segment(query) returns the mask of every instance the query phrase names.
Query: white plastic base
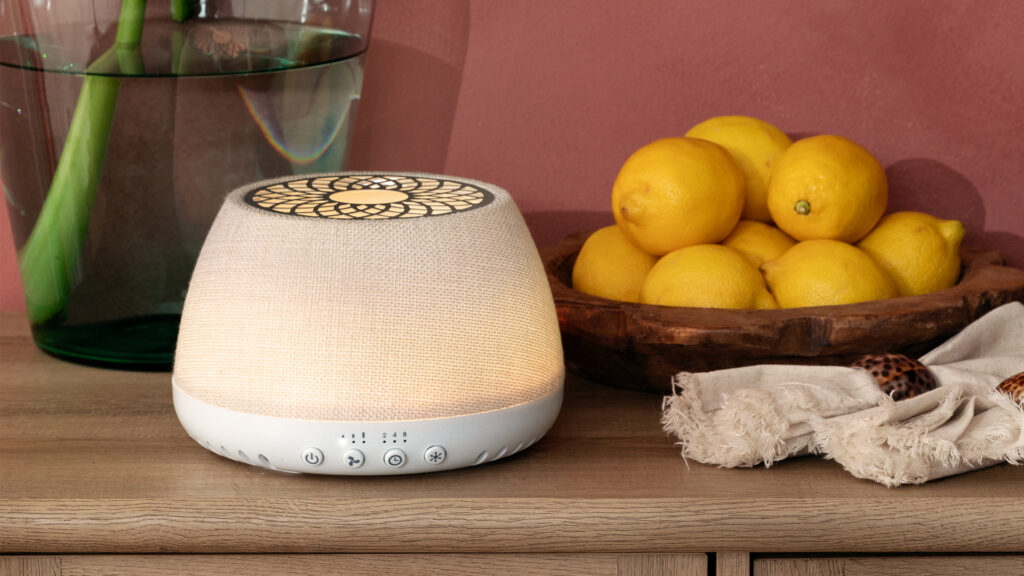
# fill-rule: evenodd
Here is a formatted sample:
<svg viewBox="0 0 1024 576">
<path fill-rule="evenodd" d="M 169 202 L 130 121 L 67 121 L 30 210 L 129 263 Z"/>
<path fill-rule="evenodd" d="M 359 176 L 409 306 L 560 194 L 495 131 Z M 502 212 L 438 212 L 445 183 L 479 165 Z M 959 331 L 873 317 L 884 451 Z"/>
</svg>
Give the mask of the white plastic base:
<svg viewBox="0 0 1024 576">
<path fill-rule="evenodd" d="M 488 412 L 448 418 L 387 422 L 354 422 L 302 420 L 244 413 L 208 404 L 190 396 L 179 389 L 172 379 L 173 399 L 178 418 L 190 436 L 211 451 L 241 462 L 287 472 L 345 475 L 389 475 L 423 473 L 466 467 L 496 460 L 517 453 L 539 440 L 553 424 L 561 407 L 563 387 L 545 397 L 520 405 Z"/>
</svg>

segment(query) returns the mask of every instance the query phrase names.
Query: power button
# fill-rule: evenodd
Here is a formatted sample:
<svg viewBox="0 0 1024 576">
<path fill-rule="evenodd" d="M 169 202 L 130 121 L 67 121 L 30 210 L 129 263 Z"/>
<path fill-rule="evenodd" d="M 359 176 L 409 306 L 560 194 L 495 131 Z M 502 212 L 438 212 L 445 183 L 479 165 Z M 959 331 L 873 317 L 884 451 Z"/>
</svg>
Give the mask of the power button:
<svg viewBox="0 0 1024 576">
<path fill-rule="evenodd" d="M 307 464 L 313 466 L 318 466 L 322 464 L 324 460 L 324 454 L 320 449 L 313 447 L 309 447 L 304 449 L 301 455 L 302 460 Z"/>
</svg>

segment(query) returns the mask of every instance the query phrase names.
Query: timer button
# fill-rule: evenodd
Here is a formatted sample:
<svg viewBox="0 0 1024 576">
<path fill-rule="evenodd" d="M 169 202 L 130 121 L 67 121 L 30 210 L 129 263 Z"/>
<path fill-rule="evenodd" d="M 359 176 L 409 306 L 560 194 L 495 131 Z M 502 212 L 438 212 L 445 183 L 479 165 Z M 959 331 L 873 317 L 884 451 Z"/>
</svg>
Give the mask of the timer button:
<svg viewBox="0 0 1024 576">
<path fill-rule="evenodd" d="M 322 451 L 315 447 L 309 447 L 304 449 L 301 455 L 303 462 L 312 466 L 320 466 L 324 460 L 324 455 Z"/>
<path fill-rule="evenodd" d="M 424 453 L 424 460 L 428 463 L 436 465 L 442 464 L 445 460 L 447 456 L 446 450 L 443 446 L 437 445 L 432 445 Z"/>
<path fill-rule="evenodd" d="M 407 458 L 405 452 L 396 448 L 394 448 L 387 451 L 384 455 L 384 463 L 388 466 L 394 468 L 399 468 L 405 465 Z"/>
</svg>

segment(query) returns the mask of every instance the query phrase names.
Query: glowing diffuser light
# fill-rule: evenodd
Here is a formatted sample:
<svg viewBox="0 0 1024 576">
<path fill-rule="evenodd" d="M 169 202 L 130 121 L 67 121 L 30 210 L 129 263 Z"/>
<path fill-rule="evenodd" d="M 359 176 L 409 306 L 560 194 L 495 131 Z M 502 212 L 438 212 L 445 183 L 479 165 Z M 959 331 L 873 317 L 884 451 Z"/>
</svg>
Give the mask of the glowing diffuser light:
<svg viewBox="0 0 1024 576">
<path fill-rule="evenodd" d="M 418 473 L 469 466 L 511 455 L 533 444 L 551 427 L 561 406 L 564 368 L 557 316 L 543 267 L 527 228 L 509 193 L 483 182 L 437 175 L 347 172 L 266 181 L 236 190 L 226 198 L 201 252 L 186 299 L 175 358 L 173 392 L 176 411 L 187 432 L 202 445 L 229 458 L 284 471 L 361 475 Z"/>
</svg>

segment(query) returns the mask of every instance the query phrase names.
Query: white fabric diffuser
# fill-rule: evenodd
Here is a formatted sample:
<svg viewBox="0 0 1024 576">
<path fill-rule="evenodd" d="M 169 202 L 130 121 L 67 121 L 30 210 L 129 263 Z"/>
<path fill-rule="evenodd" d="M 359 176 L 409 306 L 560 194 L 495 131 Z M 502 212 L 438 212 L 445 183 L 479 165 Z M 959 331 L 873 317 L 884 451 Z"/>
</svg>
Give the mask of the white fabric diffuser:
<svg viewBox="0 0 1024 576">
<path fill-rule="evenodd" d="M 436 471 L 478 464 L 511 455 L 535 443 L 553 424 L 561 405 L 564 368 L 557 316 L 542 263 L 519 211 L 508 192 L 486 183 L 437 175 L 348 172 L 259 182 L 229 194 L 206 239 L 191 281 L 181 321 L 172 381 L 175 409 L 186 431 L 203 446 L 228 458 L 284 471 L 336 474 L 401 474 Z"/>
</svg>

